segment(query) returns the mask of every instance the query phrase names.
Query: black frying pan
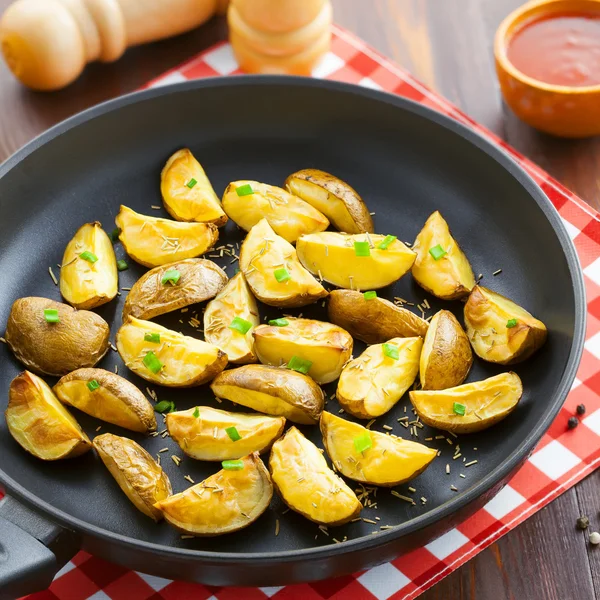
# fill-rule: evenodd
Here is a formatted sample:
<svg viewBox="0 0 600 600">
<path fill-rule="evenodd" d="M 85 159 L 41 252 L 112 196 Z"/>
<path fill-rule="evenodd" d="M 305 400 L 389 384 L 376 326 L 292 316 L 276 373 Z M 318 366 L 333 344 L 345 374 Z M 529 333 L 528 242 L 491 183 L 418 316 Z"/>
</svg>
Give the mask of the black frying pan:
<svg viewBox="0 0 600 600">
<path fill-rule="evenodd" d="M 0 323 L 5 323 L 13 299 L 34 294 L 59 299 L 59 293 L 46 271 L 60 261 L 65 245 L 82 222 L 100 220 L 109 232 L 121 202 L 143 213 L 167 215 L 149 208 L 160 203 L 159 172 L 167 157 L 181 146 L 189 146 L 203 164 L 219 194 L 231 179 L 254 179 L 281 185 L 288 173 L 311 166 L 335 173 L 357 189 L 374 212 L 376 231 L 412 241 L 429 214 L 440 208 L 484 284 L 515 299 L 548 324 L 549 342 L 533 358 L 515 369 L 523 379 L 525 394 L 517 410 L 502 423 L 483 433 L 460 437 L 464 455 L 479 462 L 466 470 L 450 459 L 453 450 L 445 440 L 433 440 L 443 455 L 415 482 L 417 505 L 413 507 L 382 489 L 377 494 L 377 510 L 363 510 L 363 517 L 380 519 L 377 525 L 357 521 L 331 533 L 344 543 L 337 544 L 296 513 L 287 512 L 278 498 L 258 522 L 241 532 L 217 538 L 184 540 L 166 524 L 155 525 L 129 503 L 93 452 L 76 459 L 47 464 L 28 455 L 11 439 L 3 419 L 0 423 L 0 480 L 10 498 L 0 506 L 0 587 L 7 597 L 26 591 L 17 584 L 47 586 L 51 574 L 78 546 L 125 566 L 170 578 L 185 578 L 215 585 L 274 585 L 335 576 L 380 563 L 442 533 L 489 500 L 524 461 L 560 409 L 572 382 L 582 349 L 585 317 L 584 287 L 575 251 L 556 212 L 534 182 L 499 149 L 450 119 L 401 98 L 343 84 L 298 78 L 240 77 L 198 81 L 134 94 L 99 106 L 74 117 L 36 139 L 0 167 L 0 274 Z M 189 474 L 197 481 L 218 469 L 217 465 L 185 459 L 179 469 L 169 459 L 163 462 L 177 492 L 188 486 L 182 475 Z M 425 294 L 408 275 L 385 294 L 420 301 L 426 296 L 434 310 L 444 306 L 461 315 L 461 303 L 442 303 Z M 187 391 L 157 390 L 161 399 L 175 399 L 179 408 L 215 401 L 206 387 Z M 0 350 L 0 409 L 5 406 L 8 383 L 22 369 L 4 345 Z M 135 438 L 154 454 L 164 445 L 177 449 L 170 439 L 143 437 L 103 423 L 102 429 Z M 123 296 L 98 311 L 111 324 L 113 336 L 120 323 Z M 404 399 L 376 425 L 390 424 L 398 435 L 408 434 L 396 421 L 409 401 Z M 501 368 L 477 360 L 468 379 L 472 381 L 500 372 Z M 131 261 L 133 267 L 121 275 L 121 286 L 130 286 L 145 270 Z M 80 422 L 92 437 L 99 422 L 77 411 Z M 113 351 L 100 366 L 127 372 Z M 326 318 L 320 304 L 300 311 L 307 315 Z M 304 432 L 320 444 L 318 427 L 303 427 Z M 189 331 L 171 314 L 162 322 Z M 240 239 L 232 223 L 227 226 L 228 239 Z M 128 377 L 144 389 L 146 384 L 129 373 Z M 421 438 L 438 433 L 421 429 Z M 330 401 L 327 409 L 337 412 L 337 404 Z M 445 473 L 445 463 L 452 463 L 451 475 Z M 406 484 L 397 491 L 411 496 Z M 236 267 L 225 260 L 230 276 Z M 274 311 L 261 306 L 262 316 Z M 275 537 L 277 518 L 282 531 Z"/>
</svg>

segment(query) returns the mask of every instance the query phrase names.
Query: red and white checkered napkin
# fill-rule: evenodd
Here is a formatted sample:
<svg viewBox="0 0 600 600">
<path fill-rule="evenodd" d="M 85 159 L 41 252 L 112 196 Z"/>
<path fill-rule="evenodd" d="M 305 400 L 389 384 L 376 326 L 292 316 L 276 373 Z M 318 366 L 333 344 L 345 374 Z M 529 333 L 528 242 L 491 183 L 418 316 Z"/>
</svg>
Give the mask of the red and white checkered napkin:
<svg viewBox="0 0 600 600">
<path fill-rule="evenodd" d="M 445 100 L 429 90 L 406 72 L 342 29 L 335 27 L 331 50 L 312 75 L 318 77 L 343 81 L 395 93 L 412 99 L 452 117 L 500 145 L 537 181 L 557 209 L 577 249 L 585 277 L 588 303 L 588 323 L 582 363 L 570 394 L 561 412 L 528 461 L 496 497 L 470 518 L 438 539 L 391 562 L 362 573 L 321 582 L 282 587 L 262 588 L 220 588 L 167 580 L 128 571 L 82 552 L 61 571 L 48 591 L 30 596 L 30 600 L 239 600 L 296 600 L 408 600 L 416 597 L 593 471 L 600 461 L 600 216 L 548 175 Z M 208 76 L 238 74 L 239 70 L 229 44 L 221 43 L 148 84 L 152 87 Z M 567 420 L 580 402 L 588 407 L 582 425 L 573 430 L 567 430 Z"/>
</svg>

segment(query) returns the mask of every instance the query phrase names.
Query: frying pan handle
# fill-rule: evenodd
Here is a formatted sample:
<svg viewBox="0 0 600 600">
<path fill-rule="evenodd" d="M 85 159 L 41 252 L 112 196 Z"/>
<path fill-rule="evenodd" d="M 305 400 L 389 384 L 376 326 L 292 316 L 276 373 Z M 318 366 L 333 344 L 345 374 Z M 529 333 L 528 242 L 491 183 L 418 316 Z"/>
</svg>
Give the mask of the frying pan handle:
<svg viewBox="0 0 600 600">
<path fill-rule="evenodd" d="M 24 595 L 48 588 L 56 574 L 62 567 L 80 549 L 80 540 L 76 534 L 61 527 L 29 509 L 11 497 L 6 496 L 0 503 L 0 600 L 13 600 Z"/>
</svg>

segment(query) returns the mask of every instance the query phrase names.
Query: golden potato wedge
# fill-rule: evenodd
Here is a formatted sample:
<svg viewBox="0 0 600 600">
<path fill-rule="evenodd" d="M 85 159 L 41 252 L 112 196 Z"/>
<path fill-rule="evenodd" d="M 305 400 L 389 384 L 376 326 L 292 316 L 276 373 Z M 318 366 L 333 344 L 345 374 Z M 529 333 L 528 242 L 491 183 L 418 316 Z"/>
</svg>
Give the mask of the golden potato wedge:
<svg viewBox="0 0 600 600">
<path fill-rule="evenodd" d="M 547 336 L 546 326 L 524 309 L 506 297 L 481 286 L 475 286 L 472 291 L 464 308 L 465 323 L 469 340 L 476 354 L 481 358 L 487 361 L 502 364 L 514 364 L 527 359 L 543 345 Z"/>
<path fill-rule="evenodd" d="M 226 285 L 228 278 L 225 272 L 216 264 L 209 260 L 192 258 L 168 264 L 149 270 L 133 285 L 126 298 L 123 310 L 123 320 L 130 316 L 147 320 L 159 315 L 177 310 L 181 308 L 213 298 Z M 175 271 L 180 274 L 176 283 L 167 280 L 163 283 L 164 274 Z"/>
<path fill-rule="evenodd" d="M 127 438 L 107 433 L 94 437 L 93 444 L 94 448 L 120 488 L 137 509 L 158 523 L 162 518 L 162 512 L 154 507 L 155 503 L 166 499 L 173 493 L 168 477 L 147 451 L 134 441 Z"/>
<path fill-rule="evenodd" d="M 31 370 L 39 374 L 61 376 L 80 368 L 95 366 L 105 355 L 109 347 L 109 326 L 100 316 L 92 312 L 84 310 L 79 311 L 66 304 L 40 297 L 25 297 L 17 300 L 13 303 L 6 328 L 5 337 L 7 344 L 18 360 Z M 46 319 L 59 319 L 52 322 Z"/>
<path fill-rule="evenodd" d="M 179 221 L 212 223 L 219 227 L 225 225 L 228 219 L 214 190 L 202 166 L 193 155 L 189 149 L 184 148 L 174 153 L 167 161 L 161 173 L 161 191 L 165 208 L 172 217 Z"/>
<path fill-rule="evenodd" d="M 367 429 L 359 425 L 325 411 L 321 414 L 320 427 L 326 451 L 339 473 L 353 480 L 372 485 L 392 487 L 409 481 L 423 472 L 437 455 L 437 451 L 419 443 Z"/>
<path fill-rule="evenodd" d="M 203 316 L 205 340 L 217 346 L 226 353 L 230 362 L 236 364 L 244 364 L 257 362 L 257 357 L 253 349 L 254 343 L 252 331 L 261 322 L 256 302 L 242 273 L 238 272 L 207 306 Z M 252 325 L 244 334 L 242 330 L 230 327 L 236 317 Z"/>
<path fill-rule="evenodd" d="M 156 430 L 156 421 L 153 407 L 143 394 L 134 384 L 114 373 L 103 369 L 91 368 L 85 368 L 76 370 L 61 378 L 52 390 L 61 402 L 74 407 L 94 417 L 130 430 L 142 433 L 148 433 Z"/>
<path fill-rule="evenodd" d="M 12 380 L 9 389 L 9 398 L 5 416 L 8 429 L 12 436 L 27 452 L 40 459 L 50 461 L 80 456 L 91 448 L 91 442 L 72 415 L 57 399 L 48 385 L 38 376 L 28 371 L 24 371 Z"/>
<path fill-rule="evenodd" d="M 109 302 L 117 295 L 118 287 L 118 274 L 116 260 L 112 242 L 98 221 L 81 226 L 67 245 L 63 257 L 60 272 L 60 293 L 66 301 L 77 309 L 90 309 Z"/>
<path fill-rule="evenodd" d="M 458 386 L 466 379 L 473 362 L 473 357 L 468 338 L 456 318 L 450 311 L 441 310 L 432 317 L 428 331 L 424 339 L 419 368 L 421 387 L 426 390 L 440 390 Z"/>
<path fill-rule="evenodd" d="M 236 462 L 242 465 L 241 469 L 223 469 L 202 482 L 191 487 L 183 492 L 156 503 L 155 507 L 163 512 L 165 520 L 179 531 L 196 536 L 207 537 L 220 535 L 237 531 L 246 527 L 256 521 L 269 506 L 273 493 L 273 487 L 269 473 L 258 454 L 253 453 Z"/>
<path fill-rule="evenodd" d="M 286 317 L 287 325 L 283 326 L 260 325 L 253 330 L 254 349 L 261 363 L 276 366 L 286 366 L 295 356 L 311 363 L 310 367 L 306 374 L 320 384 L 326 384 L 338 378 L 344 365 L 352 356 L 353 340 L 349 333 L 343 329 L 330 323 L 310 319 Z"/>
<path fill-rule="evenodd" d="M 236 413 L 203 406 L 187 410 L 169 413 L 166 418 L 166 424 L 170 437 L 182 448 L 183 452 L 194 459 L 208 461 L 218 461 L 241 458 L 255 452 L 261 453 L 269 450 L 274 441 L 281 436 L 286 422 L 285 418 L 245 413 Z"/>
<path fill-rule="evenodd" d="M 423 342 L 419 336 L 409 338 L 394 338 L 385 343 L 370 346 L 358 357 L 347 364 L 342 371 L 337 388 L 336 396 L 340 405 L 349 413 L 357 417 L 368 419 L 377 417 L 387 412 L 394 406 L 413 383 L 418 373 L 420 356 Z"/>
<path fill-rule="evenodd" d="M 295 242 L 299 236 L 308 233 L 324 231 L 329 226 L 329 221 L 323 214 L 308 203 L 278 187 L 250 180 L 241 180 L 230 183 L 226 189 L 222 201 L 224 209 L 229 217 L 243 230 L 248 231 L 262 219 L 266 218 L 275 233 L 291 243 Z"/>
<path fill-rule="evenodd" d="M 330 469 L 325 459 L 317 447 L 310 441 L 295 427 L 291 427 L 286 434 L 274 443 L 269 460 L 269 467 L 274 486 L 286 505 L 311 521 L 329 526 L 341 525 L 358 516 L 363 507 L 354 493 L 343 480 Z"/>
<path fill-rule="evenodd" d="M 457 433 L 471 433 L 486 429 L 503 419 L 515 409 L 522 395 L 523 390 L 521 381 L 516 373 L 507 372 L 479 381 L 440 391 L 428 390 L 410 391 L 409 397 L 418 415 L 424 423 L 436 428 Z"/>
<path fill-rule="evenodd" d="M 337 230 L 351 234 L 365 232 L 374 233 L 373 223 L 368 209 L 360 196 L 350 185 L 338 178 L 328 173 L 315 169 L 304 169 L 289 176 L 284 183 L 291 193 L 303 199 L 325 215 Z"/>
<path fill-rule="evenodd" d="M 216 377 L 210 386 L 216 397 L 227 399 L 235 403 L 269 415 L 282 416 L 293 422 L 303 424 L 316 424 L 324 407 L 323 391 L 311 378 L 298 372 L 282 368 L 260 365 L 247 365 L 226 371 Z"/>
<path fill-rule="evenodd" d="M 267 220 L 263 219 L 253 227 L 242 244 L 240 255 L 240 268 L 255 296 L 266 304 L 279 307 L 300 307 L 314 302 L 328 295 L 323 286 L 299 263 L 296 251 L 292 245 L 274 232 Z"/>
<path fill-rule="evenodd" d="M 360 290 L 374 290 L 392 284 L 409 271 L 415 259 L 415 253 L 403 243 L 395 239 L 384 249 L 379 249 L 378 245 L 384 243 L 385 235 L 354 234 L 350 235 L 330 231 L 305 235 L 297 240 L 296 251 L 300 261 L 308 271 L 339 287 Z M 367 256 L 360 256 L 356 253 L 369 252 Z"/>
<path fill-rule="evenodd" d="M 386 299 L 378 297 L 366 299 L 363 293 L 355 290 L 340 289 L 331 291 L 328 300 L 328 315 L 331 322 L 336 324 L 348 331 L 352 336 L 369 344 L 381 343 L 395 337 L 425 337 L 429 326 L 428 322 L 406 309 L 396 305 Z"/>
<path fill-rule="evenodd" d="M 151 268 L 186 259 L 197 257 L 213 247 L 218 238 L 218 227 L 212 223 L 182 222 L 147 216 L 138 213 L 122 205 L 120 211 L 115 220 L 117 226 L 120 230 L 119 238 L 128 255 L 138 263 Z"/>
<path fill-rule="evenodd" d="M 128 368 L 141 377 L 148 381 L 169 387 L 192 387 L 208 382 L 224 369 L 227 364 L 227 355 L 211 344 L 168 329 L 152 322 L 129 317 L 119 330 L 116 337 L 116 345 L 119 353 Z"/>
<path fill-rule="evenodd" d="M 418 235 L 412 247 L 417 256 L 412 268 L 412 274 L 416 282 L 425 290 L 442 299 L 449 300 L 459 299 L 467 295 L 475 285 L 474 275 L 470 263 L 456 241 L 452 236 L 448 226 L 439 211 L 435 211 L 427 220 L 424 226 Z"/>
</svg>

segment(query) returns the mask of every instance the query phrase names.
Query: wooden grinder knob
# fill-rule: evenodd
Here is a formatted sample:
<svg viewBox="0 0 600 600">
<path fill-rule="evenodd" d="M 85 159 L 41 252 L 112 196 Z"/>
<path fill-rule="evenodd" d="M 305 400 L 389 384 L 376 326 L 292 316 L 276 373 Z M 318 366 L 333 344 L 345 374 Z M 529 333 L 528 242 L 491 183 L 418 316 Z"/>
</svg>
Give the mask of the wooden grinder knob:
<svg viewBox="0 0 600 600">
<path fill-rule="evenodd" d="M 62 88 L 76 79 L 88 62 L 97 60 L 108 62 L 118 59 L 128 47 L 176 35 L 197 27 L 226 6 L 227 0 L 17 0 L 6 11 L 0 21 L 0 48 L 10 69 L 23 84 L 36 90 L 53 90 Z"/>
</svg>

